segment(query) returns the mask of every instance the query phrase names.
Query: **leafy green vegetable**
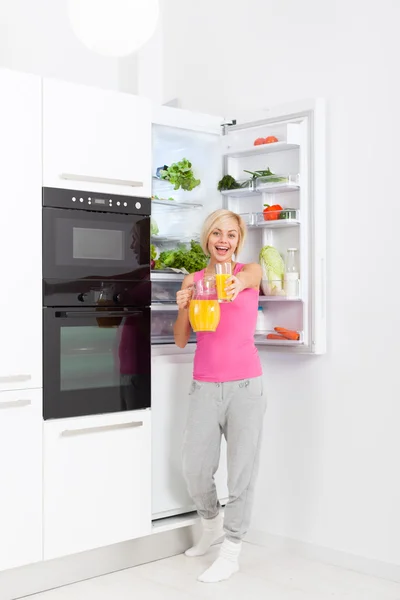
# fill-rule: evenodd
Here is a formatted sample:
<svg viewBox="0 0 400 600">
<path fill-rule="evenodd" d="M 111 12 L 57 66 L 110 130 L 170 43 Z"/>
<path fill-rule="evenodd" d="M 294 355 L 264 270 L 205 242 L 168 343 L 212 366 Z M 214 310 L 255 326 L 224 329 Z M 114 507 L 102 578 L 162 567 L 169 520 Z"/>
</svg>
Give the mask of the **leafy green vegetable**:
<svg viewBox="0 0 400 600">
<path fill-rule="evenodd" d="M 152 243 L 150 246 L 150 258 L 151 260 L 155 260 L 157 255 L 157 251 L 155 246 Z"/>
<path fill-rule="evenodd" d="M 158 234 L 159 232 L 159 228 L 156 222 L 152 217 L 151 219 L 151 235 L 153 236 Z"/>
<path fill-rule="evenodd" d="M 195 179 L 192 168 L 192 163 L 185 158 L 177 163 L 174 163 L 166 169 L 161 170 L 160 173 L 161 178 L 168 181 L 173 184 L 175 190 L 181 188 L 184 190 L 191 191 L 201 183 L 200 179 Z"/>
<path fill-rule="evenodd" d="M 286 178 L 278 177 L 274 177 L 273 178 L 274 174 L 267 166 L 267 169 L 252 172 L 252 171 L 245 170 L 243 171 L 252 175 L 252 179 L 255 179 L 261 177 L 269 177 L 269 182 L 275 182 L 273 183 L 281 182 L 286 180 Z"/>
<path fill-rule="evenodd" d="M 199 243 L 191 239 L 190 247 L 189 249 L 182 245 L 178 246 L 178 248 L 161 252 L 159 257 L 156 261 L 155 268 L 160 269 L 168 268 L 183 269 L 190 273 L 204 269 L 207 265 L 208 261 Z"/>
<path fill-rule="evenodd" d="M 282 291 L 282 287 L 284 271 L 284 262 L 277 249 L 272 246 L 264 246 L 260 252 L 260 263 L 271 285 L 271 295 L 276 294 Z"/>
<path fill-rule="evenodd" d="M 239 183 L 231 176 L 230 175 L 226 175 L 219 181 L 218 186 L 218 190 L 221 191 L 225 190 L 236 189 L 241 187 Z"/>
</svg>

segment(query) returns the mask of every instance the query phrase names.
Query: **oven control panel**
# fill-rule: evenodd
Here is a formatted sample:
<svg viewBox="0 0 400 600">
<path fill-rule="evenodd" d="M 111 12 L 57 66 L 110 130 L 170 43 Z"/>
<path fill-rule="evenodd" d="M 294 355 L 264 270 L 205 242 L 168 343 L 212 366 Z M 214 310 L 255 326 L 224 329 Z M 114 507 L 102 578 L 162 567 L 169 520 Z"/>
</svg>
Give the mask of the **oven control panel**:
<svg viewBox="0 0 400 600">
<path fill-rule="evenodd" d="M 126 196 L 112 195 L 94 192 L 87 192 L 57 188 L 42 188 L 42 194 L 43 206 L 48 207 L 103 212 L 132 214 L 151 215 L 151 199 L 147 198 Z"/>
</svg>

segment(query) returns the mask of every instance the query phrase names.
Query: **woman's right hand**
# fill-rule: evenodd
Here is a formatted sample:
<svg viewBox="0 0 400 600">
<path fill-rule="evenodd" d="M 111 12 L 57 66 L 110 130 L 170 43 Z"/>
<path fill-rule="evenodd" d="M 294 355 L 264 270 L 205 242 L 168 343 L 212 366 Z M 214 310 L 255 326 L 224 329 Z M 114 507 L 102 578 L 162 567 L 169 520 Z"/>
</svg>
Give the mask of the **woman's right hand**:
<svg viewBox="0 0 400 600">
<path fill-rule="evenodd" d="M 192 296 L 193 288 L 189 287 L 178 291 L 176 295 L 176 301 L 179 310 L 185 309 L 189 309 L 189 304 Z"/>
</svg>

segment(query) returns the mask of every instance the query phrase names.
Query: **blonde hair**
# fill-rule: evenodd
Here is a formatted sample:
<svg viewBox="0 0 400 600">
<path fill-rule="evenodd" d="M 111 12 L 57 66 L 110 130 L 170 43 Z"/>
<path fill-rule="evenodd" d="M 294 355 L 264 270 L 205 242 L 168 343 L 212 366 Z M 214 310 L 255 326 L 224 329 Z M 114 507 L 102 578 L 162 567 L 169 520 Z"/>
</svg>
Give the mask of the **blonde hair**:
<svg viewBox="0 0 400 600">
<path fill-rule="evenodd" d="M 200 238 L 200 243 L 202 248 L 206 255 L 209 255 L 208 244 L 209 237 L 213 229 L 215 229 L 221 222 L 231 218 L 235 220 L 238 226 L 239 232 L 239 237 L 237 246 L 235 251 L 235 255 L 238 255 L 242 248 L 247 234 L 247 229 L 242 217 L 238 214 L 225 209 L 218 209 L 209 215 L 204 222 Z"/>
</svg>

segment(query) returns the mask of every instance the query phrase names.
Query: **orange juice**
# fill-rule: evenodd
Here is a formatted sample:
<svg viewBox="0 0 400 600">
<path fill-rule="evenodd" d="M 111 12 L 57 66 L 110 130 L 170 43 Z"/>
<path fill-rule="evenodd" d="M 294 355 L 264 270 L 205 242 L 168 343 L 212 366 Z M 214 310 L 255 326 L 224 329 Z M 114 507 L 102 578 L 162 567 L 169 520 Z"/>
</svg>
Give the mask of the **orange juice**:
<svg viewBox="0 0 400 600">
<path fill-rule="evenodd" d="M 190 301 L 189 314 L 189 318 L 194 332 L 207 331 L 215 331 L 219 323 L 220 317 L 220 308 L 217 299 L 193 299 Z"/>
<path fill-rule="evenodd" d="M 231 275 L 227 273 L 217 273 L 215 276 L 218 299 L 224 301 L 230 301 L 232 297 L 232 294 L 227 294 L 225 290 L 227 280 L 231 277 Z"/>
</svg>

